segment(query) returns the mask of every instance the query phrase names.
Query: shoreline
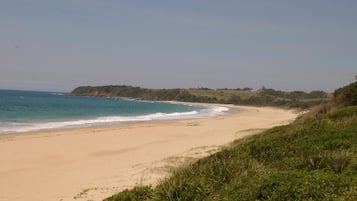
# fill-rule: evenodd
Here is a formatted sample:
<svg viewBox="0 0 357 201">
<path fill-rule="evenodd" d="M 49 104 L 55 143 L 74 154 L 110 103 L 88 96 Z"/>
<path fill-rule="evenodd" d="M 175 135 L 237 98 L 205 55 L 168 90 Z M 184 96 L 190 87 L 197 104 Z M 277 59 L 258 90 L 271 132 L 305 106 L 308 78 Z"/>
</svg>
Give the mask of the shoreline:
<svg viewBox="0 0 357 201">
<path fill-rule="evenodd" d="M 154 102 L 170 104 L 185 105 L 201 107 L 206 107 L 204 108 L 195 108 L 195 110 L 184 112 L 177 112 L 165 113 L 159 112 L 147 114 L 142 114 L 131 116 L 101 116 L 89 118 L 70 119 L 66 120 L 58 121 L 46 121 L 34 123 L 34 122 L 19 128 L 17 128 L 21 130 L 17 130 L 0 132 L 0 136 L 5 135 L 9 135 L 26 134 L 36 132 L 50 132 L 54 130 L 72 129 L 81 128 L 99 127 L 103 126 L 122 125 L 147 122 L 179 120 L 184 119 L 194 119 L 209 118 L 225 114 L 232 111 L 225 111 L 225 109 L 217 111 L 218 108 L 228 108 L 228 110 L 232 110 L 233 107 L 229 107 L 218 104 L 210 104 L 172 101 L 156 101 Z"/>
<path fill-rule="evenodd" d="M 257 107 L 222 105 L 217 106 L 241 109 L 238 113 L 228 113 L 208 118 L 180 119 L 130 123 L 115 125 L 105 125 L 90 127 L 70 128 L 47 131 L 39 131 L 4 135 L 0 135 L 0 179 L 0 201 L 11 200 L 44 200 L 48 201 L 83 200 L 98 200 L 108 197 L 121 190 L 132 187 L 138 184 L 154 184 L 168 175 L 171 169 L 187 162 L 191 162 L 197 159 L 213 153 L 234 140 L 250 135 L 262 130 L 291 122 L 296 118 L 297 114 L 290 110 L 267 107 Z"/>
</svg>

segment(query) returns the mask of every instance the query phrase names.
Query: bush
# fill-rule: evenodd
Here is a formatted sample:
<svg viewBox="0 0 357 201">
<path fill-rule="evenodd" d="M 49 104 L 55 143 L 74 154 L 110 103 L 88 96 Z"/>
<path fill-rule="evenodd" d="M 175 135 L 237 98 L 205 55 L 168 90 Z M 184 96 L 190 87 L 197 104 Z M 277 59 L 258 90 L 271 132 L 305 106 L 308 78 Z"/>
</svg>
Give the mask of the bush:
<svg viewBox="0 0 357 201">
<path fill-rule="evenodd" d="M 351 83 L 351 84 L 344 87 L 340 88 L 335 91 L 333 95 L 334 99 L 334 103 L 340 106 L 350 106 L 357 105 L 357 83 Z"/>
</svg>

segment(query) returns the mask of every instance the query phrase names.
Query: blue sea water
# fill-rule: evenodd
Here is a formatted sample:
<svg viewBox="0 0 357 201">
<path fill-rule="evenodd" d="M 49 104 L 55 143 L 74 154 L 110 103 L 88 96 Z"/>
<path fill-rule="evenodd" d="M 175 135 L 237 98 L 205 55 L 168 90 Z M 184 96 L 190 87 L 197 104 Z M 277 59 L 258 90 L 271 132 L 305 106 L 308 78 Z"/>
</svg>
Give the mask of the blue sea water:
<svg viewBox="0 0 357 201">
<path fill-rule="evenodd" d="M 11 133 L 61 128 L 90 126 L 95 125 L 145 121 L 186 118 L 195 118 L 213 116 L 223 113 L 229 109 L 222 107 L 211 107 L 183 104 L 179 104 L 122 99 L 70 96 L 61 93 L 26 91 L 0 90 L 0 133 Z"/>
</svg>

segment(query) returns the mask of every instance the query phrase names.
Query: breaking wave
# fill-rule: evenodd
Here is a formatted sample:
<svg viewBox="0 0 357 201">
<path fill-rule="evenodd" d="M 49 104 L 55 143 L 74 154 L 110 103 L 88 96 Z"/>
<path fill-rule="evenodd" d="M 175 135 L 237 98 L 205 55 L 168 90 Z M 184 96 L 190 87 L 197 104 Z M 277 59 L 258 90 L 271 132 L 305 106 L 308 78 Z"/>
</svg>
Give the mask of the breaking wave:
<svg viewBox="0 0 357 201">
<path fill-rule="evenodd" d="M 64 128 L 87 127 L 97 125 L 102 125 L 122 123 L 162 120 L 186 119 L 193 118 L 199 118 L 212 117 L 218 115 L 223 114 L 229 110 L 228 108 L 224 107 L 202 107 L 201 109 L 185 112 L 161 113 L 162 112 L 152 114 L 133 116 L 107 116 L 88 119 L 81 119 L 60 121 L 46 122 L 31 122 L 27 123 L 23 122 L 0 122 L 0 133 L 11 133 L 26 132 L 44 130 L 48 130 Z"/>
</svg>

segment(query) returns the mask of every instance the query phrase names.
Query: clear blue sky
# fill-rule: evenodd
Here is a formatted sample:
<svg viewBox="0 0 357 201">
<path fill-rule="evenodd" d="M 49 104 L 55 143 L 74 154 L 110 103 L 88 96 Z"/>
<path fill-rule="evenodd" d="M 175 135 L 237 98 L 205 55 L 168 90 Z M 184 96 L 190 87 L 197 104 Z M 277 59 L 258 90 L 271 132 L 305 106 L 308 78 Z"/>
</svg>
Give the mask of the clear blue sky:
<svg viewBox="0 0 357 201">
<path fill-rule="evenodd" d="M 229 88 L 246 87 L 261 88 L 262 86 L 285 90 L 324 90 L 329 91 L 354 81 L 357 74 L 357 0 L 272 0 L 250 1 L 228 0 L 99 0 L 0 0 L 0 88 L 60 91 L 69 91 L 79 85 L 93 85 L 122 84 L 153 88 L 183 88 L 192 87 Z"/>
</svg>

